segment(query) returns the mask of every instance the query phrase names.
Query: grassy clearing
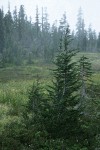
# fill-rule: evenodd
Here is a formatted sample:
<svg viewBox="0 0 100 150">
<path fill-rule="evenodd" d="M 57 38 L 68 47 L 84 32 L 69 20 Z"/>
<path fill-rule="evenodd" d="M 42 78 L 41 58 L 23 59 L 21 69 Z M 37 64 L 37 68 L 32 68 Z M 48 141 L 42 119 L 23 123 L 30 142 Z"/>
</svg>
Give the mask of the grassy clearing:
<svg viewBox="0 0 100 150">
<path fill-rule="evenodd" d="M 0 103 L 10 103 L 14 105 L 18 103 L 19 104 L 24 104 L 27 100 L 27 89 L 32 85 L 35 80 L 39 79 L 43 86 L 48 85 L 51 79 L 52 81 L 52 77 L 50 69 L 54 67 L 54 65 L 50 64 L 46 64 L 38 62 L 32 65 L 28 66 L 25 66 L 9 67 L 1 69 L 0 70 Z M 100 83 L 100 53 L 79 53 L 76 58 L 77 60 L 83 55 L 87 56 L 92 64 L 94 73 L 93 75 L 93 79 L 95 82 L 96 83 Z"/>
<path fill-rule="evenodd" d="M 10 80 L 23 80 L 21 79 L 26 80 L 30 80 L 34 78 L 37 78 L 37 74 L 40 78 L 42 78 L 49 75 L 49 73 L 47 69 L 48 68 L 43 67 L 33 66 L 22 66 L 20 67 L 12 68 L 8 68 L 0 70 L 0 81 L 2 82 L 6 82 Z"/>
<path fill-rule="evenodd" d="M 50 77 L 50 70 L 48 70 L 54 67 L 52 64 L 45 64 L 42 62 L 43 63 L 39 62 L 35 62 L 37 63 L 32 64 L 34 65 L 26 66 L 25 65 L 23 66 L 9 67 L 0 69 L 0 82 L 5 82 L 10 81 L 12 80 L 17 81 L 21 80 L 21 82 L 25 80 L 29 80 L 36 79 L 37 77 L 37 76 L 41 79 L 51 78 Z M 80 53 L 76 56 L 76 60 L 77 60 L 83 55 L 84 55 L 89 58 L 89 59 L 92 64 L 92 65 L 94 72 L 100 72 L 100 53 Z"/>
<path fill-rule="evenodd" d="M 52 69 L 54 66 L 51 64 L 44 64 L 39 62 L 29 66 L 8 67 L 6 68 L 0 69 L 0 131 L 3 131 L 4 126 L 13 120 L 18 120 L 18 116 L 21 116 L 22 111 L 28 100 L 28 91 L 34 82 L 38 77 L 43 87 L 46 87 L 52 79 L 51 71 L 48 69 Z M 100 84 L 100 54 L 98 53 L 79 53 L 76 59 L 78 59 L 83 55 L 87 56 L 92 64 L 94 73 L 93 76 L 93 80 L 94 80 L 96 84 Z"/>
<path fill-rule="evenodd" d="M 38 64 L 39 63 L 28 66 L 24 66 L 10 67 L 0 69 L 0 131 L 3 131 L 4 126 L 10 122 L 13 122 L 11 121 L 17 118 L 15 117 L 21 116 L 21 114 L 28 100 L 28 90 L 32 85 L 35 80 L 36 80 L 37 76 L 37 75 L 41 82 L 46 83 L 48 82 L 48 78 L 50 77 L 49 68 L 48 70 L 49 66 L 50 65 Z"/>
<path fill-rule="evenodd" d="M 87 59 L 88 57 L 92 65 L 92 67 L 95 73 L 96 72 L 100 72 L 100 53 L 78 53 L 77 58 L 78 59 L 83 55 L 87 57 Z"/>
<path fill-rule="evenodd" d="M 94 73 L 93 76 L 93 80 L 95 84 L 100 84 L 100 73 Z"/>
</svg>

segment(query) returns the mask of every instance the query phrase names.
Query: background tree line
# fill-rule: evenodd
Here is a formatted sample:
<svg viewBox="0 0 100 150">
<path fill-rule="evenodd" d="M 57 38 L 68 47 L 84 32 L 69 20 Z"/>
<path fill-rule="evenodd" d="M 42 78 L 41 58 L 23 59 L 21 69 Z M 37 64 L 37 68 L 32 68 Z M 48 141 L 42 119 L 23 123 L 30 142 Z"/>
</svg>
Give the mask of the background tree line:
<svg viewBox="0 0 100 150">
<path fill-rule="evenodd" d="M 51 26 L 48 20 L 48 16 L 47 9 L 42 7 L 41 12 L 41 17 L 39 13 L 38 7 L 36 7 L 35 22 L 32 22 L 32 17 L 28 18 L 25 12 L 24 6 L 22 4 L 17 12 L 17 10 L 16 6 L 12 14 L 9 7 L 7 14 L 6 12 L 6 15 L 3 10 L 4 9 L 0 9 L 0 61 L 1 67 L 5 66 L 7 64 L 12 64 L 19 65 L 25 62 L 29 64 L 33 63 L 33 60 L 39 58 L 43 59 L 44 61 L 49 62 L 54 58 L 58 51 L 59 43 L 59 39 L 63 37 L 66 28 L 68 24 L 66 15 L 65 11 L 59 22 L 59 26 L 57 25 L 57 21 L 55 21 Z M 71 35 L 74 40 L 73 41 L 71 45 L 71 47 L 77 48 L 81 51 L 88 52 L 99 52 L 100 50 L 100 32 L 97 36 L 96 31 L 92 29 L 91 24 L 88 29 L 88 30 L 85 29 L 85 25 L 84 20 L 82 16 L 82 10 L 80 7 L 77 18 L 76 31 L 72 31 Z"/>
</svg>

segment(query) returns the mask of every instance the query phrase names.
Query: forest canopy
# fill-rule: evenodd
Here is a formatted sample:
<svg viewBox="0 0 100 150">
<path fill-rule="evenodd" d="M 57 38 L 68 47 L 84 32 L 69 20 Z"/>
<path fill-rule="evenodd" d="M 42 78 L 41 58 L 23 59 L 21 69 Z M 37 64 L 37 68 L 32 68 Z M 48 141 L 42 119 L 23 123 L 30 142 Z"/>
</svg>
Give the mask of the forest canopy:
<svg viewBox="0 0 100 150">
<path fill-rule="evenodd" d="M 0 57 L 1 67 L 5 66 L 8 64 L 20 65 L 24 63 L 25 62 L 30 64 L 33 63 L 33 59 L 34 59 L 40 58 L 47 62 L 51 62 L 59 51 L 59 41 L 63 36 L 68 23 L 67 17 L 65 11 L 61 18 L 59 22 L 59 25 L 57 25 L 57 21 L 56 21 L 52 24 L 49 23 L 48 13 L 46 8 L 41 8 L 42 13 L 40 17 L 38 7 L 36 7 L 35 22 L 33 22 L 31 17 L 29 18 L 28 19 L 26 12 L 25 14 L 25 9 L 23 5 L 21 5 L 19 10 L 17 12 L 17 8 L 16 6 L 12 13 L 9 8 L 7 13 L 5 14 L 3 10 L 4 9 L 0 9 Z M 73 48 L 77 48 L 81 52 L 100 52 L 100 33 L 97 34 L 95 30 L 90 25 L 88 29 L 85 28 L 85 22 L 82 13 L 82 9 L 80 8 L 78 12 L 76 28 L 76 30 L 71 31 L 71 35 L 73 40 L 72 44 L 70 46 Z"/>
</svg>

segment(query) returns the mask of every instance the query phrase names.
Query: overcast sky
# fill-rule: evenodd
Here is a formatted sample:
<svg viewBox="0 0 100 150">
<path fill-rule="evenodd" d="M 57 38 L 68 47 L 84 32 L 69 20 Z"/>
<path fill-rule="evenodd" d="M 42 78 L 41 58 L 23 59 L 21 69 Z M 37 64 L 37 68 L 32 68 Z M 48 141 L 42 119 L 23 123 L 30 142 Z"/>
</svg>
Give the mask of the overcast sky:
<svg viewBox="0 0 100 150">
<path fill-rule="evenodd" d="M 80 7 L 82 8 L 83 12 L 83 16 L 85 21 L 86 27 L 87 29 L 90 23 L 92 24 L 92 28 L 96 30 L 98 32 L 100 32 L 100 0 L 9 0 L 10 4 L 11 11 L 12 11 L 16 5 L 19 10 L 19 6 L 23 4 L 25 6 L 25 10 L 27 15 L 32 17 L 34 21 L 36 5 L 38 5 L 39 9 L 39 11 L 41 11 L 41 7 L 47 7 L 48 12 L 49 16 L 49 21 L 52 22 L 55 20 L 60 20 L 64 11 L 66 11 L 67 16 L 69 25 L 70 25 L 71 29 L 75 29 L 75 27 L 77 19 L 77 14 Z M 5 12 L 7 12 L 8 6 L 8 0 L 0 0 L 0 9 L 3 6 Z"/>
</svg>

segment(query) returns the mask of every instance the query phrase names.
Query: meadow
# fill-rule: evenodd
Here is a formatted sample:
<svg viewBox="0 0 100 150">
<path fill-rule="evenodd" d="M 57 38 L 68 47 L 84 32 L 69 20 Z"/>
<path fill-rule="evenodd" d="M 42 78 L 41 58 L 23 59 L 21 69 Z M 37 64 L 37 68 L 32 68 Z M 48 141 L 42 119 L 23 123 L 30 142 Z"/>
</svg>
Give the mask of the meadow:
<svg viewBox="0 0 100 150">
<path fill-rule="evenodd" d="M 34 81 L 36 81 L 38 78 L 42 84 L 42 86 L 46 88 L 46 87 L 52 79 L 52 73 L 51 69 L 55 67 L 54 66 L 53 64 L 46 64 L 42 62 L 34 62 L 34 64 L 25 66 L 26 65 L 20 66 L 12 66 L 0 69 L 0 132 L 2 132 L 4 128 L 4 126 L 10 123 L 15 121 L 20 122 L 20 119 L 22 111 L 27 103 L 28 99 L 28 92 L 30 89 Z M 95 84 L 100 84 L 100 53 L 79 53 L 76 58 L 77 60 L 83 54 L 89 58 L 92 65 L 93 71 L 93 77 L 92 77 Z"/>
</svg>

